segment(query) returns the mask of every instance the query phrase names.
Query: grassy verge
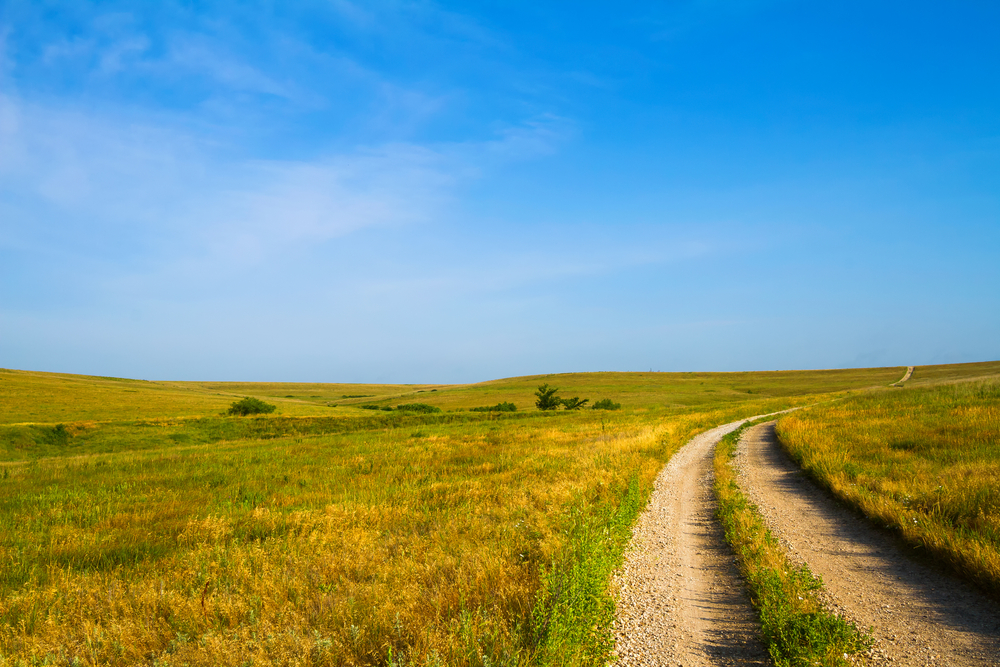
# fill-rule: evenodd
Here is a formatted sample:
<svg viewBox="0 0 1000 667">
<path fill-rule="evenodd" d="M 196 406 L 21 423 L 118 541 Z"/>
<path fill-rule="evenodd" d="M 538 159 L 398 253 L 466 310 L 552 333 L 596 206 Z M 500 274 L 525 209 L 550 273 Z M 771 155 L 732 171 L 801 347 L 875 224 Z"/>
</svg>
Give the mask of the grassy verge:
<svg viewBox="0 0 1000 667">
<path fill-rule="evenodd" d="M 777 435 L 787 451 L 812 477 L 846 503 L 894 531 L 912 545 L 996 595 L 1000 595 L 1000 443 L 1000 382 L 995 380 L 934 387 L 897 389 L 852 397 L 836 403 L 786 416 L 778 422 Z"/>
<path fill-rule="evenodd" d="M 612 627 L 615 615 L 614 601 L 608 593 L 608 582 L 612 573 L 621 563 L 622 555 L 631 535 L 631 528 L 643 506 L 643 497 L 637 479 L 633 478 L 627 487 L 616 493 L 618 500 L 595 514 L 574 507 L 570 514 L 569 539 L 567 546 L 543 573 L 541 584 L 531 620 L 532 635 L 537 648 L 535 663 L 541 665 L 606 665 L 613 646 Z"/>
<path fill-rule="evenodd" d="M 870 638 L 839 617 L 824 610 L 816 597 L 823 583 L 810 572 L 807 566 L 795 566 L 787 558 L 777 539 L 770 533 L 757 510 L 739 489 L 731 463 L 740 436 L 747 425 L 722 438 L 717 448 L 714 462 L 719 518 L 724 527 L 726 538 L 737 554 L 740 569 L 747 582 L 753 603 L 759 612 L 763 639 L 777 667 L 794 667 L 810 665 L 836 666 L 854 664 L 849 656 L 855 656 L 870 647 Z"/>
</svg>

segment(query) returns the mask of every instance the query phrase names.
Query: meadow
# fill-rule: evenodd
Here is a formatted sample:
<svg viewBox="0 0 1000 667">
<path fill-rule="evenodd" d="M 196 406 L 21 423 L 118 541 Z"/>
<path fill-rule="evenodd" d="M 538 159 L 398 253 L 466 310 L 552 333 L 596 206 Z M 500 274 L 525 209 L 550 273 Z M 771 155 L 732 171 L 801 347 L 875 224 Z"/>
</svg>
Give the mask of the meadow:
<svg viewBox="0 0 1000 667">
<path fill-rule="evenodd" d="M 777 431 L 782 444 L 810 475 L 849 505 L 897 533 L 917 550 L 948 566 L 995 595 L 1000 594 L 1000 440 L 1000 363 L 976 364 L 977 379 L 971 381 L 960 373 L 974 369 L 954 367 L 918 367 L 905 388 L 880 390 L 792 413 L 778 421 Z"/>
<path fill-rule="evenodd" d="M 375 385 L 155 382 L 0 370 L 0 665 L 68 664 L 243 665 L 387 665 L 604 664 L 609 652 L 614 602 L 607 584 L 659 470 L 673 452 L 700 430 L 739 418 L 885 387 L 901 377 L 905 369 L 737 373 L 604 373 L 534 376 L 467 385 Z M 536 411 L 533 392 L 542 382 L 561 388 L 561 395 L 620 401 L 622 410 Z M 257 417 L 226 416 L 228 404 L 247 394 L 275 403 L 276 413 Z M 434 415 L 362 409 L 361 405 L 393 406 L 420 401 L 442 409 Z M 475 412 L 472 408 L 514 402 L 517 412 Z"/>
</svg>

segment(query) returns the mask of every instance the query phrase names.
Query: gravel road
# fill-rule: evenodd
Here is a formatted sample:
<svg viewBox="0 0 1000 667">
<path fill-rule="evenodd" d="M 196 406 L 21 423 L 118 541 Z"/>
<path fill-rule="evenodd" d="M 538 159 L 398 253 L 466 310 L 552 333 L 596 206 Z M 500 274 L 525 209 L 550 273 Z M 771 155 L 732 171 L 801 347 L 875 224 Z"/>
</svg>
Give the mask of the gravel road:
<svg viewBox="0 0 1000 667">
<path fill-rule="evenodd" d="M 838 505 L 806 478 L 802 470 L 787 457 L 775 439 L 773 422 L 753 427 L 744 433 L 736 460 L 741 488 L 759 507 L 770 528 L 785 544 L 793 561 L 805 562 L 815 574 L 822 576 L 831 606 L 861 627 L 872 627 L 877 642 L 871 656 L 873 664 L 912 667 L 935 665 L 953 667 L 1000 665 L 1000 606 L 965 583 L 905 556 L 893 538 Z"/>
<path fill-rule="evenodd" d="M 716 442 L 744 422 L 737 421 L 698 435 L 677 452 L 658 476 L 649 504 L 639 518 L 622 569 L 614 578 L 618 593 L 616 629 L 617 664 L 624 666 L 646 666 L 771 665 L 768 655 L 758 638 L 759 626 L 721 529 L 715 520 L 712 461 Z"/>
</svg>

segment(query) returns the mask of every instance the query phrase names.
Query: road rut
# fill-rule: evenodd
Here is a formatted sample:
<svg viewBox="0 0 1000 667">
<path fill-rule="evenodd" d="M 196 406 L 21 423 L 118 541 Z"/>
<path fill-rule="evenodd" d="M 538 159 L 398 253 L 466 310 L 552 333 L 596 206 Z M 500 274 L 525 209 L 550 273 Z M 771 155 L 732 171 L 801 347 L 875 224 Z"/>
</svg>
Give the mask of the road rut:
<svg viewBox="0 0 1000 667">
<path fill-rule="evenodd" d="M 771 530 L 785 543 L 793 560 L 806 563 L 814 573 L 822 576 L 831 606 L 861 627 L 871 627 L 877 643 L 871 657 L 874 664 L 913 667 L 944 665 L 951 667 L 1000 665 L 1000 611 L 998 604 L 965 583 L 905 556 L 892 538 L 845 509 L 816 487 L 779 447 L 772 422 L 748 429 L 743 435 L 736 461 L 741 489 L 758 505 Z"/>
<path fill-rule="evenodd" d="M 766 651 L 759 641 L 759 626 L 720 526 L 714 519 L 715 506 L 712 464 L 715 443 L 742 424 L 740 420 L 697 435 L 672 457 L 657 478 L 649 505 L 639 517 L 624 564 L 614 581 L 618 589 L 616 632 L 617 665 L 645 666 L 771 665 Z"/>
</svg>

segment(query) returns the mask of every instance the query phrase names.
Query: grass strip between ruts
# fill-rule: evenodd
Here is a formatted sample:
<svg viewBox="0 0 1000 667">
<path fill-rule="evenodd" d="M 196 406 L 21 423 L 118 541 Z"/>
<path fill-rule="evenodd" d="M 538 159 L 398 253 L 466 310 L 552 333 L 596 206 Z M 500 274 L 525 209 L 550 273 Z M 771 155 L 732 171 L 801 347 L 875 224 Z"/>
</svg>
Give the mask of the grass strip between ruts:
<svg viewBox="0 0 1000 667">
<path fill-rule="evenodd" d="M 809 665 L 836 666 L 858 664 L 861 654 L 871 646 L 871 637 L 840 617 L 824 609 L 816 596 L 822 587 L 821 579 L 813 575 L 806 565 L 797 566 L 789 561 L 779 542 L 768 529 L 757 509 L 739 489 L 731 462 L 742 434 L 748 427 L 766 420 L 746 424 L 723 438 L 717 446 L 714 462 L 716 495 L 718 502 L 717 515 L 725 530 L 726 539 L 737 555 L 738 564 L 760 618 L 762 638 L 777 667 L 794 667 Z"/>
</svg>

